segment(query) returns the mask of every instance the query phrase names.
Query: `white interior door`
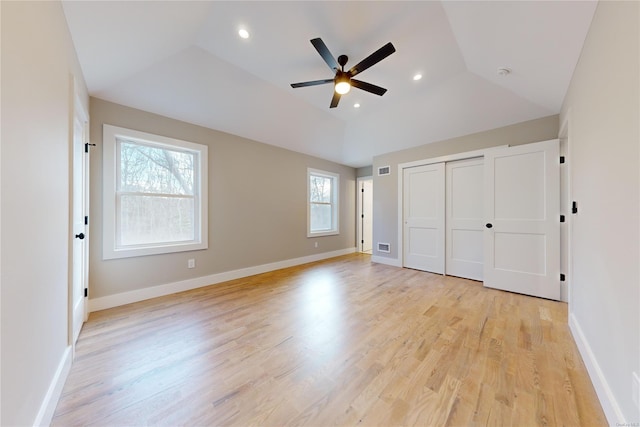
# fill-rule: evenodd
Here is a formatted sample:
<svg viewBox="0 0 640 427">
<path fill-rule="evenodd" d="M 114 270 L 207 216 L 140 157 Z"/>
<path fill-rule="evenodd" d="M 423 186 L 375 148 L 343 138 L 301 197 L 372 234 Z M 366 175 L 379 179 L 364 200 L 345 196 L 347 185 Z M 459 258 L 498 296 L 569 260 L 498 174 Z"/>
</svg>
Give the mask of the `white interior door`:
<svg viewBox="0 0 640 427">
<path fill-rule="evenodd" d="M 71 327 L 72 343 L 76 342 L 83 324 L 87 317 L 87 312 L 85 302 L 85 290 L 87 286 L 88 274 L 87 232 L 85 220 L 88 198 L 88 153 L 85 153 L 85 147 L 88 118 L 80 103 L 76 101 L 74 111 L 73 144 L 73 188 L 72 211 L 73 233 L 72 276 L 71 303 Z"/>
<path fill-rule="evenodd" d="M 444 190 L 445 169 L 444 162 L 403 169 L 403 262 L 406 267 L 437 273 L 444 274 L 444 225 L 445 221 Z"/>
<path fill-rule="evenodd" d="M 488 151 L 485 156 L 485 203 L 484 286 L 556 300 L 560 298 L 559 194 L 559 155 L 558 140 L 553 140 Z"/>
<path fill-rule="evenodd" d="M 372 234 L 373 222 L 372 220 L 373 204 L 372 194 L 373 190 L 373 180 L 370 178 L 359 179 L 359 194 L 360 198 L 359 207 L 359 220 L 358 235 L 360 251 L 364 253 L 372 253 Z"/>
<path fill-rule="evenodd" d="M 483 179 L 483 158 L 475 158 L 456 161 L 447 162 L 445 167 L 446 177 L 446 274 L 481 281 L 483 280 L 483 239 L 484 235 L 483 212 Z"/>
</svg>

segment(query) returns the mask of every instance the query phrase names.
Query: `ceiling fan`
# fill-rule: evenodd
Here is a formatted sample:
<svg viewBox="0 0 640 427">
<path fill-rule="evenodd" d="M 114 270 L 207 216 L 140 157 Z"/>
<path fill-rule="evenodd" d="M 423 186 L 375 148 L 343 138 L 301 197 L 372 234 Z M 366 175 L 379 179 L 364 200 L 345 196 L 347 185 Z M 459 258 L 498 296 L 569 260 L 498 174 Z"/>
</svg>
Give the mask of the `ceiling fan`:
<svg viewBox="0 0 640 427">
<path fill-rule="evenodd" d="M 309 40 L 326 63 L 335 73 L 334 78 L 296 83 L 291 84 L 291 88 L 295 88 L 319 85 L 323 84 L 334 83 L 334 93 L 330 104 L 330 108 L 334 108 L 338 105 L 341 95 L 348 93 L 352 86 L 365 91 L 381 96 L 387 91 L 387 89 L 365 82 L 359 80 L 353 79 L 353 77 L 374 65 L 396 51 L 391 41 L 367 57 L 347 71 L 343 70 L 348 60 L 347 55 L 340 55 L 336 60 L 320 37 L 315 39 Z"/>
</svg>

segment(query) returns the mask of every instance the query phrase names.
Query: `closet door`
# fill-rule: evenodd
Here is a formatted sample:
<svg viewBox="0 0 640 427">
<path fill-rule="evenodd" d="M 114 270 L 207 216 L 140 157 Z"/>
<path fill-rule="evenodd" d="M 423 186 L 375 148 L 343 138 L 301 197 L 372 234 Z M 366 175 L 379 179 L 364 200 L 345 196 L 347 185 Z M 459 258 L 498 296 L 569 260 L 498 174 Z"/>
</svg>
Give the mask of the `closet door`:
<svg viewBox="0 0 640 427">
<path fill-rule="evenodd" d="M 484 286 L 556 300 L 560 299 L 559 204 L 559 140 L 553 140 L 488 151 L 485 157 L 485 243 Z"/>
<path fill-rule="evenodd" d="M 446 274 L 481 281 L 483 280 L 483 242 L 484 230 L 483 217 L 484 179 L 482 158 L 476 158 L 450 162 L 446 163 Z"/>
<path fill-rule="evenodd" d="M 405 267 L 437 273 L 444 274 L 444 218 L 445 214 L 444 199 L 444 163 L 439 163 L 403 169 L 403 222 L 403 258 Z"/>
</svg>

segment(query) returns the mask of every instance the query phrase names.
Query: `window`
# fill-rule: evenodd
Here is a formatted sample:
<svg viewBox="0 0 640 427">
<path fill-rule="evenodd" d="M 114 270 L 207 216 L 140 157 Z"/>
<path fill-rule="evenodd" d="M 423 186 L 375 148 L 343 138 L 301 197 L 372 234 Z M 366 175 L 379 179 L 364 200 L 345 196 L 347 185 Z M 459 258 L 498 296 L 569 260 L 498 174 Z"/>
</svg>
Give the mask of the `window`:
<svg viewBox="0 0 640 427">
<path fill-rule="evenodd" d="M 308 169 L 308 237 L 339 234 L 338 211 L 338 201 L 339 175 L 333 173 L 321 171 L 313 169 Z"/>
<path fill-rule="evenodd" d="M 103 258 L 108 259 L 195 250 L 207 248 L 207 146 L 108 125 L 104 125 L 103 132 L 104 213 Z"/>
</svg>

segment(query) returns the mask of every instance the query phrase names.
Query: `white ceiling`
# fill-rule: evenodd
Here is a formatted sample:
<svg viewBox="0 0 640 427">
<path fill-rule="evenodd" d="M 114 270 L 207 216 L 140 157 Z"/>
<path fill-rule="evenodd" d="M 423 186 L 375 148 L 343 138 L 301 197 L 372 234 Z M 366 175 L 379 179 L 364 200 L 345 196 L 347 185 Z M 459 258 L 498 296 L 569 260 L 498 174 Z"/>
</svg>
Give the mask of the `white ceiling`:
<svg viewBox="0 0 640 427">
<path fill-rule="evenodd" d="M 64 10 L 89 91 L 96 97 L 356 167 L 370 165 L 376 155 L 559 113 L 596 6 L 596 1 L 471 1 L 413 1 L 409 2 L 331 1 L 310 2 L 176 1 L 63 1 Z M 382 98 L 356 89 L 343 96 L 337 109 L 329 109 L 333 86 L 329 85 L 292 89 L 289 83 L 330 78 L 332 73 L 308 40 L 321 37 L 335 57 L 346 53 L 349 68 L 391 40 L 397 52 L 360 74 L 357 78 L 389 89 Z M 239 38 L 237 32 L 242 25 L 252 33 L 248 40 Z M 505 77 L 497 75 L 497 67 L 511 67 L 512 73 Z M 425 76 L 419 82 L 411 79 L 418 71 Z"/>
</svg>

